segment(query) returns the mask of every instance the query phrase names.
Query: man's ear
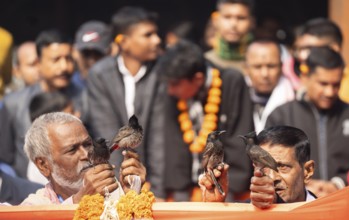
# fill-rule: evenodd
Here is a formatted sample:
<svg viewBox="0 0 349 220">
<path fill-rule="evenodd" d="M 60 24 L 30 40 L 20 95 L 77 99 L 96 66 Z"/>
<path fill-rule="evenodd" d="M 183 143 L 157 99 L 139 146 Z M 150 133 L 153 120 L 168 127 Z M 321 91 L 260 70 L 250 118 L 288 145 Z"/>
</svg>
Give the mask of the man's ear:
<svg viewBox="0 0 349 220">
<path fill-rule="evenodd" d="M 51 175 L 51 167 L 49 162 L 47 158 L 45 158 L 39 157 L 35 159 L 35 164 L 41 173 L 42 174 L 47 178 Z"/>
<path fill-rule="evenodd" d="M 309 183 L 309 182 L 311 179 L 314 173 L 315 165 L 314 160 L 311 160 L 307 161 L 304 165 L 304 182 L 305 184 Z"/>
</svg>

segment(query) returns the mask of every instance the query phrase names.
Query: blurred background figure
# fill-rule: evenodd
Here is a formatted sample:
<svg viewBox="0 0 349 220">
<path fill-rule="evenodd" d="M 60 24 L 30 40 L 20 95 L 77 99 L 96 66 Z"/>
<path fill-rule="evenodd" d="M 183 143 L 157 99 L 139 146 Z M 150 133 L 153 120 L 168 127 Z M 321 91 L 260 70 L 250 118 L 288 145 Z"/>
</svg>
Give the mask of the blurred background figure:
<svg viewBox="0 0 349 220">
<path fill-rule="evenodd" d="M 6 94 L 16 91 L 28 86 L 35 84 L 39 79 L 38 59 L 36 49 L 35 42 L 29 41 L 23 43 L 17 47 L 14 51 L 12 63 L 13 67 L 12 72 L 12 79 L 11 84 L 6 87 Z"/>
<path fill-rule="evenodd" d="M 214 23 L 214 18 L 215 20 L 218 15 L 218 12 L 214 11 L 216 12 L 211 13 L 211 15 L 208 20 L 205 27 L 204 32 L 203 40 L 202 45 L 204 51 L 206 51 L 210 50 L 215 47 L 216 39 L 216 29 L 213 23 Z"/>
<path fill-rule="evenodd" d="M 11 176 L 0 170 L 0 202 L 3 203 L 8 203 L 12 205 L 19 205 L 29 194 L 34 193 L 39 189 L 43 187 L 42 185 L 28 181 L 28 180 L 22 178 Z"/>
<path fill-rule="evenodd" d="M 285 74 L 291 81 L 295 89 L 298 90 L 302 87 L 299 77 L 301 73 L 300 66 L 304 63 L 307 58 L 309 54 L 310 49 L 314 47 L 320 47 L 327 46 L 331 48 L 337 52 L 341 52 L 342 48 L 343 40 L 343 36 L 341 30 L 338 25 L 334 22 L 326 18 L 315 18 L 308 21 L 304 24 L 297 28 L 295 32 L 295 40 L 293 48 L 293 57 L 292 57 L 284 62 L 283 70 Z M 349 102 L 349 73 L 348 68 L 345 68 L 343 76 L 339 93 L 341 99 L 346 102 Z"/>
<path fill-rule="evenodd" d="M 264 39 L 266 40 L 255 40 L 248 46 L 246 54 L 246 63 L 247 81 L 250 87 L 250 91 L 251 99 L 254 105 L 253 114 L 253 118 L 256 132 L 260 132 L 264 129 L 266 121 L 270 113 L 277 107 L 289 101 L 291 101 L 296 97 L 291 82 L 282 74 L 281 47 L 276 41 Z"/>
<path fill-rule="evenodd" d="M 193 22 L 189 21 L 182 21 L 180 22 L 175 24 L 168 29 L 165 38 L 165 43 L 167 47 L 170 47 L 174 45 L 179 41 L 183 39 L 186 40 L 193 42 L 195 42 L 198 38 L 198 36 L 196 36 L 197 31 L 195 29 Z"/>
<path fill-rule="evenodd" d="M 6 30 L 0 27 L 0 100 L 1 100 L 4 94 L 5 88 L 5 86 L 11 82 L 11 70 L 12 66 L 11 59 L 13 39 L 11 33 L 10 33 Z M 0 106 L 1 108 L 1 104 L 0 102 Z"/>
<path fill-rule="evenodd" d="M 217 13 L 212 20 L 216 31 L 216 36 L 215 43 L 213 43 L 213 49 L 205 53 L 205 56 L 214 66 L 222 68 L 234 68 L 238 70 L 242 73 L 244 73 L 244 68 L 243 68 L 246 49 L 248 44 L 252 41 L 253 37 L 251 32 L 254 25 L 254 19 L 253 15 L 254 7 L 254 0 L 218 0 L 216 7 Z"/>
<path fill-rule="evenodd" d="M 31 125 L 29 109 L 29 105 L 32 98 L 36 95 L 42 93 L 48 93 L 56 91 L 60 91 L 70 97 L 74 103 L 74 107 L 80 107 L 81 89 L 70 81 L 74 71 L 74 65 L 72 57 L 72 45 L 69 38 L 57 30 L 43 30 L 36 39 L 36 45 L 38 57 L 38 64 L 40 81 L 19 91 L 7 95 L 3 100 L 3 105 L 0 109 L 0 119 L 1 123 L 0 132 L 0 161 L 6 163 L 15 169 L 17 175 L 26 179 L 29 160 L 24 153 L 23 149 L 24 143 L 24 137 L 27 130 Z"/>
<path fill-rule="evenodd" d="M 100 21 L 92 20 L 82 24 L 77 31 L 75 36 L 74 49 L 73 55 L 78 69 L 75 73 L 72 78 L 73 82 L 80 86 L 85 87 L 85 82 L 90 68 L 98 61 L 104 57 L 111 54 L 111 45 L 112 41 L 111 34 L 109 27 L 104 23 Z"/>
</svg>

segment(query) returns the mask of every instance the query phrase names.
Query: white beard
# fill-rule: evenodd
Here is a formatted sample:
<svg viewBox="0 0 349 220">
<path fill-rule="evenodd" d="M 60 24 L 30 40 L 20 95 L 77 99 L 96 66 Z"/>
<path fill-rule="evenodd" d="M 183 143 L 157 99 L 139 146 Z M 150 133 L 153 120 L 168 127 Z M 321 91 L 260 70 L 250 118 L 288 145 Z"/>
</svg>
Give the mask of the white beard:
<svg viewBox="0 0 349 220">
<path fill-rule="evenodd" d="M 57 165 L 53 164 L 53 172 L 51 173 L 52 177 L 57 184 L 67 189 L 77 192 L 83 185 L 83 178 L 78 179 L 77 181 L 73 181 L 69 179 L 68 179 L 62 174 L 72 172 L 71 170 L 67 171 L 69 170 L 64 169 Z M 81 171 L 86 165 L 85 166 L 79 165 L 76 170 L 74 174 L 79 175 Z"/>
</svg>

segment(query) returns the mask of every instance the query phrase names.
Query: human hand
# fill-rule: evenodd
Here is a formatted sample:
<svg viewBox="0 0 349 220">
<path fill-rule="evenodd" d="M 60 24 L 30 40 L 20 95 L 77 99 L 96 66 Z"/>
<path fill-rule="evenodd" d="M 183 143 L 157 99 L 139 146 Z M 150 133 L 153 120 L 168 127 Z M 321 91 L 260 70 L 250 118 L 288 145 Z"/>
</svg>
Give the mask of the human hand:
<svg viewBox="0 0 349 220">
<path fill-rule="evenodd" d="M 274 182 L 272 178 L 271 178 L 267 175 L 263 175 L 263 174 L 260 170 L 256 169 L 254 172 L 254 175 L 251 179 L 250 192 L 251 190 L 250 195 L 251 203 L 255 206 L 262 209 L 270 208 L 272 205 L 276 200 L 276 194 L 274 186 Z"/>
<path fill-rule="evenodd" d="M 92 195 L 98 193 L 104 195 L 106 188 L 110 192 L 112 192 L 118 188 L 118 185 L 115 176 L 114 170 L 112 170 L 116 167 L 114 165 L 106 164 L 100 164 L 88 169 L 85 173 L 83 181 L 83 185 L 77 193 L 73 195 L 73 203 L 79 203 L 79 202 L 84 195 Z"/>
<path fill-rule="evenodd" d="M 199 181 L 198 183 L 202 191 L 203 197 L 203 201 L 208 202 L 224 202 L 227 194 L 228 192 L 228 172 L 229 166 L 228 164 L 224 164 L 224 166 L 220 165 L 215 169 L 214 168 L 213 172 L 218 182 L 222 187 L 222 188 L 225 193 L 223 196 L 215 186 L 213 181 L 209 175 L 210 174 L 201 174 L 199 177 Z"/>
<path fill-rule="evenodd" d="M 120 181 L 124 191 L 126 193 L 130 190 L 130 186 L 128 176 L 131 175 L 136 175 L 140 177 L 142 186 L 145 182 L 146 176 L 146 169 L 143 164 L 139 161 L 139 157 L 137 153 L 130 151 L 126 151 L 125 149 L 122 153 L 124 156 L 124 160 L 121 165 L 120 170 Z"/>
<path fill-rule="evenodd" d="M 308 184 L 307 182 L 306 188 L 317 196 L 318 198 L 323 197 L 338 190 L 334 183 L 333 183 L 329 181 L 321 180 L 319 180 L 311 179 Z"/>
</svg>

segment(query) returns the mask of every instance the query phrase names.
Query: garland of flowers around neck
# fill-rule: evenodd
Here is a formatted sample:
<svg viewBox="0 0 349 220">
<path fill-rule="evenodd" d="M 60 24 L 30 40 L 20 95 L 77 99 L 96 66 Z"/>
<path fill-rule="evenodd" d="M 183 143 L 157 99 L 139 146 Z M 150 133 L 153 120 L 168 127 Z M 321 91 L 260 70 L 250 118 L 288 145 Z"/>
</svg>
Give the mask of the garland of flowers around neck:
<svg viewBox="0 0 349 220">
<path fill-rule="evenodd" d="M 204 107 L 205 114 L 201 128 L 198 134 L 193 130 L 192 122 L 189 116 L 187 102 L 182 99 L 177 102 L 177 107 L 180 112 L 178 117 L 178 121 L 180 125 L 181 130 L 183 133 L 183 138 L 184 142 L 188 144 L 189 148 L 192 153 L 200 153 L 204 150 L 206 143 L 207 136 L 210 132 L 214 131 L 217 127 L 218 118 L 219 106 L 221 102 L 221 92 L 222 81 L 220 77 L 220 73 L 218 69 L 212 69 L 212 80 L 210 88 L 208 94 L 206 103 Z"/>
</svg>

